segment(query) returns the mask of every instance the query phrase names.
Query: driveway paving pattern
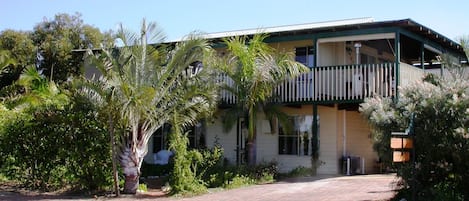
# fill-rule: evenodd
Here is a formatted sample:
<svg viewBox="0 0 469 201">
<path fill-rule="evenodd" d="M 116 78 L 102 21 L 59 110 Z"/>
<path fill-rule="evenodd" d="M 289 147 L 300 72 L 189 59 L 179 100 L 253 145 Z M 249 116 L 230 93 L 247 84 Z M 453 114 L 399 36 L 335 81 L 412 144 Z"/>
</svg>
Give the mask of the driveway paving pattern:
<svg viewBox="0 0 469 201">
<path fill-rule="evenodd" d="M 160 191 L 152 191 L 134 196 L 123 196 L 119 198 L 99 197 L 70 197 L 50 195 L 27 195 L 11 192 L 0 192 L 0 200 L 74 200 L 84 200 L 88 201 L 93 200 L 110 200 L 114 201 L 141 200 L 176 201 L 317 201 L 367 201 L 390 200 L 394 195 L 395 184 L 398 180 L 394 174 L 386 174 L 384 175 L 369 175 L 347 176 L 321 176 L 291 179 L 271 184 L 258 185 L 229 190 L 216 191 L 202 195 L 186 198 L 167 197 Z"/>
</svg>

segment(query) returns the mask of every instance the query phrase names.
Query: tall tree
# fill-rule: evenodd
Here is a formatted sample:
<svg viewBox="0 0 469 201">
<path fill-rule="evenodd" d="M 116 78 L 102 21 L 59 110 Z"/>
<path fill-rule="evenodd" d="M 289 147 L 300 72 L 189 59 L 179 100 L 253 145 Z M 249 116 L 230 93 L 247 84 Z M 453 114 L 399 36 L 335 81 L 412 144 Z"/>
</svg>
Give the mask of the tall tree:
<svg viewBox="0 0 469 201">
<path fill-rule="evenodd" d="M 217 97 L 216 85 L 213 81 L 214 72 L 208 64 L 202 67 L 200 63 L 211 64 L 210 59 L 213 51 L 206 41 L 196 37 L 191 36 L 170 48 L 162 44 L 164 38 L 162 33 L 155 23 L 146 24 L 143 20 L 140 33 L 129 32 L 121 26 L 117 32 L 116 39 L 122 47 L 115 49 L 104 49 L 95 56 L 102 71 L 104 88 L 114 89 L 112 100 L 116 103 L 115 107 L 120 111 L 120 122 L 127 129 L 122 137 L 122 142 L 120 146 L 119 159 L 125 176 L 124 193 L 135 194 L 138 186 L 140 172 L 140 168 L 147 151 L 147 143 L 154 132 L 164 124 L 168 122 L 174 113 L 178 114 L 178 120 L 182 127 L 192 124 L 203 114 L 211 113 L 216 105 Z"/>
<path fill-rule="evenodd" d="M 53 19 L 44 21 L 36 25 L 32 33 L 32 38 L 37 49 L 39 57 L 38 62 L 40 68 L 47 77 L 59 83 L 66 80 L 69 76 L 80 75 L 82 70 L 83 55 L 75 51 L 76 50 L 91 48 L 101 48 L 101 44 L 106 44 L 111 38 L 109 34 L 102 34 L 99 29 L 89 25 L 84 24 L 80 14 L 76 13 L 75 15 L 61 14 L 57 14 Z"/>
<path fill-rule="evenodd" d="M 0 33 L 0 67 L 2 67 L 0 73 L 0 90 L 4 87 L 12 84 L 18 79 L 24 68 L 30 64 L 34 64 L 36 56 L 36 49 L 34 45 L 29 32 L 25 32 L 9 30 L 6 30 Z"/>
<path fill-rule="evenodd" d="M 287 53 L 281 53 L 274 51 L 275 50 L 263 41 L 269 35 L 263 34 L 256 34 L 251 40 L 246 37 L 234 37 L 224 40 L 227 46 L 228 54 L 224 57 L 219 65 L 222 72 L 232 79 L 233 84 L 225 84 L 222 88 L 234 94 L 237 102 L 224 116 L 224 124 L 225 130 L 231 129 L 241 117 L 245 119 L 248 132 L 248 164 L 253 165 L 256 163 L 256 117 L 259 112 L 266 112 L 269 119 L 275 118 L 283 115 L 276 109 L 269 102 L 274 95 L 274 90 L 277 85 L 288 78 L 297 76 L 303 72 L 307 71 L 306 67 L 300 63 L 294 61 L 293 56 Z"/>
<path fill-rule="evenodd" d="M 116 149 L 117 145 L 116 138 L 116 132 L 114 132 L 120 128 L 115 128 L 118 126 L 117 122 L 119 122 L 120 118 L 117 99 L 114 96 L 114 88 L 106 83 L 107 81 L 103 76 L 98 79 L 94 80 L 85 79 L 87 78 L 75 79 L 73 80 L 72 85 L 75 89 L 79 89 L 79 93 L 84 94 L 97 109 L 99 116 L 107 122 L 107 128 L 110 139 L 110 143 L 112 162 L 113 186 L 116 197 L 120 196 L 119 180 L 118 176 L 117 165 L 117 158 Z M 99 65 L 94 65 L 102 72 L 107 72 L 102 63 L 94 62 Z"/>
</svg>

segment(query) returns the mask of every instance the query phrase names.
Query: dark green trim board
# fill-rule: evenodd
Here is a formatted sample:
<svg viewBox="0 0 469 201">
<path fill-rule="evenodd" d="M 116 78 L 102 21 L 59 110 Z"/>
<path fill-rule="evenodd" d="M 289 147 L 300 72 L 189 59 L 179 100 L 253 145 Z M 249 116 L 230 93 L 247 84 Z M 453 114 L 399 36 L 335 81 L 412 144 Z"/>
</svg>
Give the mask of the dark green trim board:
<svg viewBox="0 0 469 201">
<path fill-rule="evenodd" d="M 313 38 L 314 38 L 314 34 L 305 34 L 301 35 L 285 36 L 272 36 L 268 38 L 265 39 L 265 42 L 268 43 L 284 42 L 295 41 L 305 40 L 309 40 Z"/>
<path fill-rule="evenodd" d="M 424 44 L 422 41 L 420 44 L 421 58 L 420 65 L 421 63 L 421 67 L 424 71 L 425 69 L 425 64 L 424 66 L 425 60 L 425 51 Z"/>
<path fill-rule="evenodd" d="M 319 150 L 319 143 L 318 138 L 319 140 L 318 131 L 318 108 L 316 104 L 313 104 L 313 134 L 312 138 L 314 138 L 310 141 L 312 141 L 312 155 L 315 160 L 318 158 Z"/>
<path fill-rule="evenodd" d="M 398 89 L 398 88 L 400 81 L 400 57 L 401 53 L 400 46 L 400 31 L 398 28 L 395 33 L 395 45 L 394 43 L 395 49 L 395 57 L 396 69 L 394 73 L 395 73 L 395 100 L 398 101 L 399 94 Z"/>
<path fill-rule="evenodd" d="M 312 37 L 313 43 L 313 50 L 314 48 L 313 52 L 314 56 L 313 57 L 314 60 L 313 67 L 317 67 L 317 47 L 318 49 L 317 44 L 317 38 L 315 35 Z"/>
<path fill-rule="evenodd" d="M 386 27 L 384 28 L 376 28 L 364 29 L 352 30 L 342 31 L 332 32 L 318 33 L 317 32 L 316 37 L 320 39 L 321 38 L 342 37 L 353 36 L 357 35 L 376 34 L 390 33 L 397 32 L 395 31 L 399 29 L 395 27 Z"/>
<path fill-rule="evenodd" d="M 363 29 L 353 30 L 339 31 L 331 32 L 315 33 L 311 33 L 299 35 L 280 36 L 276 36 L 272 35 L 268 38 L 264 41 L 268 43 L 283 42 L 295 41 L 302 40 L 307 40 L 316 38 L 323 38 L 340 37 L 344 37 L 357 35 L 372 34 L 392 33 L 394 32 L 399 28 L 393 27 L 386 27 L 382 28 L 373 28 Z"/>
</svg>

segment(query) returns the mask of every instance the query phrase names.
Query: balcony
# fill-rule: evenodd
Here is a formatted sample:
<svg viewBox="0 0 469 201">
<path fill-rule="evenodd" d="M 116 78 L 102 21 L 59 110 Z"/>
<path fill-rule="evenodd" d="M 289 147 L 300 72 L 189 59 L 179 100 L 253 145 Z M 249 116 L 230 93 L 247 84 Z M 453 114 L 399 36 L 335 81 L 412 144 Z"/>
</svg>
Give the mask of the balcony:
<svg viewBox="0 0 469 201">
<path fill-rule="evenodd" d="M 396 67 L 395 63 L 384 63 L 380 64 L 343 65 L 339 66 L 324 66 L 312 68 L 309 72 L 303 74 L 295 78 L 286 80 L 275 89 L 275 93 L 276 101 L 280 103 L 336 102 L 361 102 L 364 98 L 376 95 L 384 97 L 392 97 L 396 95 Z M 400 63 L 400 81 L 399 85 L 405 85 L 413 81 L 421 78 L 424 74 L 423 70 L 404 63 Z M 237 98 L 227 91 L 221 91 L 221 98 L 224 103 L 234 104 Z M 222 76 L 222 81 L 232 85 L 234 83 L 226 76 Z"/>
</svg>

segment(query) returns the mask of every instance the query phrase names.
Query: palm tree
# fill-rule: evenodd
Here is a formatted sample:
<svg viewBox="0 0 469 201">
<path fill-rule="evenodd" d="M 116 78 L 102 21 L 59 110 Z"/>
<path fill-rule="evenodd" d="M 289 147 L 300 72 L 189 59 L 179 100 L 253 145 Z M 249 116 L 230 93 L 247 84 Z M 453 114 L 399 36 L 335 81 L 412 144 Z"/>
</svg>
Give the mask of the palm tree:
<svg viewBox="0 0 469 201">
<path fill-rule="evenodd" d="M 15 91 L 12 92 L 5 97 L 5 102 L 8 107 L 11 108 L 21 109 L 33 106 L 44 105 L 52 105 L 63 106 L 69 101 L 68 96 L 61 91 L 54 81 L 49 80 L 37 70 L 35 66 L 29 65 L 24 69 L 16 83 L 24 89 L 24 93 L 19 94 Z"/>
<path fill-rule="evenodd" d="M 225 130 L 231 129 L 240 118 L 247 120 L 248 138 L 248 165 L 255 165 L 256 161 L 255 149 L 256 139 L 256 117 L 259 111 L 263 111 L 270 120 L 276 117 L 285 116 L 273 104 L 269 104 L 276 86 L 282 81 L 290 77 L 294 77 L 308 70 L 305 66 L 293 60 L 293 56 L 288 54 L 275 52 L 269 45 L 263 42 L 268 35 L 264 34 L 256 34 L 248 41 L 248 37 L 234 37 L 224 40 L 227 46 L 228 53 L 220 64 L 220 68 L 222 72 L 232 79 L 233 85 L 225 84 L 222 88 L 234 94 L 237 101 L 234 107 L 224 114 L 224 126 Z"/>
<path fill-rule="evenodd" d="M 170 121 L 170 117 L 176 112 L 179 116 L 179 121 L 183 127 L 192 124 L 202 115 L 210 112 L 214 109 L 217 99 L 217 94 L 215 83 L 211 81 L 215 73 L 207 65 L 202 69 L 201 63 L 210 63 L 207 58 L 211 58 L 212 50 L 206 41 L 191 35 L 187 39 L 171 47 L 167 47 L 161 43 L 164 38 L 162 33 L 154 23 L 146 24 L 144 19 L 141 30 L 138 34 L 127 31 L 121 26 L 117 33 L 117 38 L 122 47 L 114 49 L 105 49 L 94 57 L 99 61 L 96 65 L 101 67 L 103 88 L 113 89 L 112 101 L 115 108 L 120 111 L 120 122 L 126 130 L 122 136 L 119 154 L 119 160 L 125 176 L 124 193 L 135 194 L 138 186 L 140 172 L 140 168 L 147 151 L 147 144 L 153 133 L 165 123 Z"/>
</svg>

